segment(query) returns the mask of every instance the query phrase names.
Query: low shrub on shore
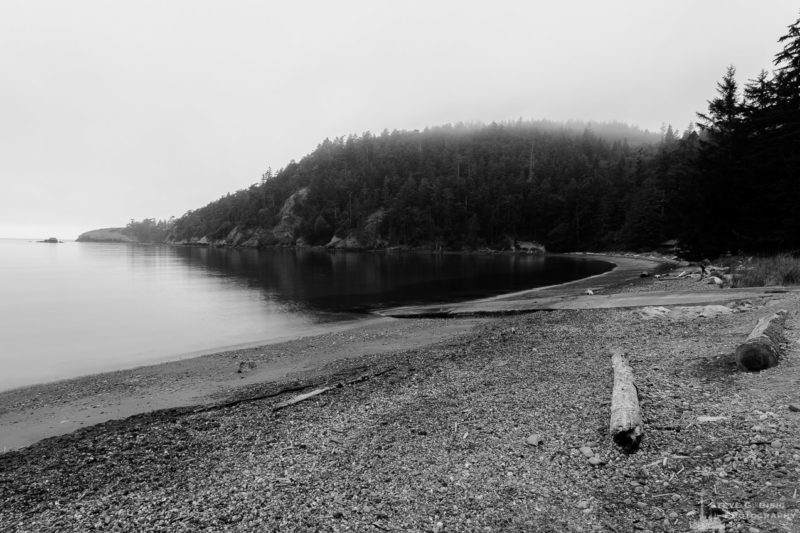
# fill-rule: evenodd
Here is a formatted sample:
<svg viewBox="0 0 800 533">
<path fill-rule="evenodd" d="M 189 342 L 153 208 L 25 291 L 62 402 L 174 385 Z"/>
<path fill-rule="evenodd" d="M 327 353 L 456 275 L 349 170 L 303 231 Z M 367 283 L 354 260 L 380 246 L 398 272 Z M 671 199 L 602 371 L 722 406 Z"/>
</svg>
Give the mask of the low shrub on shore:
<svg viewBox="0 0 800 533">
<path fill-rule="evenodd" d="M 733 287 L 748 287 L 782 285 L 800 285 L 800 258 L 787 253 L 773 256 L 765 257 L 753 257 L 737 261 L 732 267 Z"/>
</svg>

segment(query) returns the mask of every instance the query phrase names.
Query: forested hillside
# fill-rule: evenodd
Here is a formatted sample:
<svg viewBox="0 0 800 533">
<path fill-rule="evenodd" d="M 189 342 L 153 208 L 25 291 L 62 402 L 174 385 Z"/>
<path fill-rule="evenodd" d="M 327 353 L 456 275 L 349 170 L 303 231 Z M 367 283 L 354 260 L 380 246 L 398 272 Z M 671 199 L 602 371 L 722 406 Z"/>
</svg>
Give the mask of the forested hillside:
<svg viewBox="0 0 800 533">
<path fill-rule="evenodd" d="M 190 212 L 163 228 L 173 242 L 201 241 L 254 246 L 277 244 L 324 244 L 339 241 L 339 246 L 364 247 L 403 245 L 441 249 L 506 248 L 515 241 L 539 241 L 552 250 L 653 248 L 666 239 L 678 238 L 689 251 L 699 256 L 742 250 L 751 252 L 800 249 L 800 24 L 798 20 L 780 40 L 774 68 L 739 88 L 733 66 L 724 75 L 706 112 L 700 114 L 697 133 L 690 127 L 679 135 L 669 127 L 659 136 L 618 124 L 560 124 L 524 121 L 485 125 L 449 125 L 417 131 L 395 131 L 326 140 L 309 155 L 274 174 L 266 172 L 263 181 Z"/>
<path fill-rule="evenodd" d="M 556 249 L 600 245 L 615 239 L 643 171 L 643 161 L 651 157 L 653 147 L 645 145 L 634 147 L 622 140 L 609 141 L 587 128 L 580 132 L 546 123 L 520 122 L 485 126 L 445 126 L 418 131 L 369 134 L 325 141 L 311 154 L 258 184 L 185 215 L 175 223 L 175 234 L 178 239 L 207 235 L 212 239 L 224 238 L 235 226 L 271 228 L 281 225 L 283 206 L 290 195 L 305 188 L 307 193 L 296 199 L 292 213 L 299 218 L 292 234 L 274 238 L 283 243 L 301 238 L 311 244 L 327 244 L 333 236 L 353 236 L 361 242 L 372 244 L 378 239 L 391 244 L 453 248 L 493 246 L 504 247 L 508 238 L 543 241 Z M 641 133 L 630 129 L 631 134 L 641 137 Z"/>
</svg>

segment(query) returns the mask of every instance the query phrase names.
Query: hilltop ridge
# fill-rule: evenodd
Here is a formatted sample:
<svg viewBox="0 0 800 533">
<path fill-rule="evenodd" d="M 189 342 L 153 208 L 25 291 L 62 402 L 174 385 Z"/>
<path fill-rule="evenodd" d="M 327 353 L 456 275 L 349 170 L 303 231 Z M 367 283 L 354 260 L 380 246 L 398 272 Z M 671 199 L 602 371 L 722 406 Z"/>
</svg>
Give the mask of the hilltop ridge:
<svg viewBox="0 0 800 533">
<path fill-rule="evenodd" d="M 394 246 L 447 250 L 508 248 L 518 241 L 547 243 L 548 248 L 567 249 L 616 244 L 626 223 L 626 209 L 633 198 L 638 160 L 656 154 L 661 136 L 619 124 L 608 125 L 520 121 L 504 124 L 443 126 L 419 131 L 385 131 L 377 136 L 369 133 L 323 141 L 312 153 L 275 173 L 268 169 L 258 184 L 225 196 L 173 221 L 166 242 L 239 246 L 302 245 L 326 245 L 339 248 L 378 248 Z M 594 224 L 601 210 L 604 224 Z"/>
</svg>

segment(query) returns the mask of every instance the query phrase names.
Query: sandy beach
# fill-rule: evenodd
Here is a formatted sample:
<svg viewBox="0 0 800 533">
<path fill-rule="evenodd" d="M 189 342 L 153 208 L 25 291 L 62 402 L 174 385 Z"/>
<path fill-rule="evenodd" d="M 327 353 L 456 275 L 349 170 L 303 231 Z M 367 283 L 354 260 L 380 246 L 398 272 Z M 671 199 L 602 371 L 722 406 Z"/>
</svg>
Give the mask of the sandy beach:
<svg viewBox="0 0 800 533">
<path fill-rule="evenodd" d="M 800 444 L 798 318 L 798 293 L 778 291 L 719 304 L 673 305 L 648 315 L 643 308 L 565 309 L 497 317 L 433 319 L 376 319 L 353 328 L 272 345 L 14 391 L 0 395 L 1 435 L 15 434 L 17 446 L 53 435 L 29 446 L 0 455 L 0 523 L 9 531 L 670 531 L 689 531 L 718 523 L 723 531 L 797 531 L 800 526 Z M 620 450 L 608 436 L 612 347 L 629 352 L 645 419 L 642 447 L 631 455 Z M 785 354 L 778 367 L 756 374 L 738 372 L 732 354 L 759 318 L 786 308 Z M 633 276 L 639 264 L 611 284 L 594 277 L 584 283 L 613 294 L 722 291 L 700 280 Z M 280 409 L 296 395 L 324 387 L 327 392 Z M 239 375 L 239 364 L 250 360 L 256 367 Z M 569 291 L 585 291 L 587 285 L 576 283 Z"/>
</svg>

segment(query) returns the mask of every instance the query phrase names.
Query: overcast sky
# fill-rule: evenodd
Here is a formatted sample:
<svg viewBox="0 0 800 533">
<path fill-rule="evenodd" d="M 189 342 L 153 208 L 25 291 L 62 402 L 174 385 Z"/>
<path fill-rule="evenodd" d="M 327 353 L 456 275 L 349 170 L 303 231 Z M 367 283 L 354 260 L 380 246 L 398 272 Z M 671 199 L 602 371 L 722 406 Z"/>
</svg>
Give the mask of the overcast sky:
<svg viewBox="0 0 800 533">
<path fill-rule="evenodd" d="M 387 129 L 420 129 L 445 123 L 526 119 L 621 121 L 657 132 L 665 122 L 682 131 L 706 105 L 728 64 L 736 65 L 741 82 L 772 66 L 778 39 L 800 14 L 797 3 L 789 0 L 749 1 L 716 0 L 659 2 L 591 0 L 501 1 L 286 1 L 0 0 L 0 237 L 72 238 L 89 229 L 124 225 L 131 219 L 174 217 L 256 182 L 268 166 L 278 169 L 312 151 L 324 138 Z"/>
</svg>

